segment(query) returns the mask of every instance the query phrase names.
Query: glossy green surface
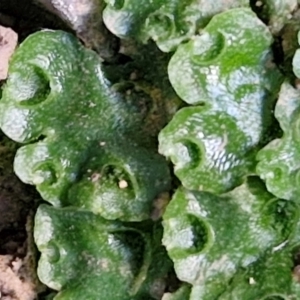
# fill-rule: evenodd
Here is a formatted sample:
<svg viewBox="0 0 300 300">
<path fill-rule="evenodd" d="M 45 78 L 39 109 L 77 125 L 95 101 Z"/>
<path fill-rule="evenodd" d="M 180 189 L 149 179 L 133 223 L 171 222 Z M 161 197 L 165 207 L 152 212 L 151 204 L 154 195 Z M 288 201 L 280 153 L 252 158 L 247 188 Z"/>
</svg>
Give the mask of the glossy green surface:
<svg viewBox="0 0 300 300">
<path fill-rule="evenodd" d="M 268 29 L 250 9 L 233 9 L 214 16 L 210 22 L 200 35 L 195 37 L 189 42 L 180 46 L 172 57 L 169 64 L 169 77 L 172 85 L 179 96 L 189 104 L 204 104 L 217 111 L 223 111 L 234 118 L 241 129 L 249 139 L 249 143 L 257 143 L 261 137 L 263 131 L 271 114 L 269 110 L 274 102 L 274 95 L 278 89 L 281 77 L 276 67 L 272 62 L 271 52 L 272 36 Z"/>
<path fill-rule="evenodd" d="M 103 300 L 116 299 L 124 300 L 129 299 L 134 299 L 147 275 L 148 268 L 151 262 L 151 236 L 144 233 L 134 228 L 115 221 L 108 221 L 90 212 L 84 212 L 71 208 L 59 209 L 41 204 L 35 217 L 35 230 L 34 235 L 37 246 L 42 255 L 39 262 L 38 274 L 41 281 L 53 289 L 60 291 L 54 299 L 70 299 L 74 300 L 91 299 Z"/>
<path fill-rule="evenodd" d="M 156 146 L 147 138 L 144 120 L 150 114 L 147 109 L 141 110 L 139 106 L 150 99 L 132 89 L 129 93 L 122 94 L 107 80 L 98 56 L 94 52 L 84 49 L 72 35 L 57 31 L 43 31 L 32 35 L 23 43 L 11 60 L 9 76 L 0 104 L 0 122 L 2 130 L 15 141 L 29 144 L 19 149 L 15 161 L 15 171 L 22 181 L 36 185 L 43 198 L 56 206 L 75 206 L 102 214 L 105 218 L 137 221 L 149 218 L 152 207 L 152 202 L 160 193 L 169 189 L 170 179 L 167 163 L 156 152 Z"/>
<path fill-rule="evenodd" d="M 219 196 L 204 192 L 189 191 L 181 188 L 176 192 L 163 217 L 164 234 L 163 241 L 171 258 L 174 262 L 175 271 L 179 279 L 191 283 L 193 287 L 190 299 L 215 299 L 225 291 L 230 281 L 241 268 L 246 268 L 259 259 L 265 251 L 273 249 L 285 241 L 286 237 L 280 225 L 282 221 L 276 214 L 280 202 L 265 190 L 263 183 L 256 177 L 249 177 L 246 183 L 226 194 Z"/>
<path fill-rule="evenodd" d="M 248 1 L 244 0 L 231 0 L 227 1 L 219 0 L 153 0 L 149 0 L 143 1 L 142 6 L 140 1 L 136 0 L 105 0 L 107 6 L 104 11 L 103 18 L 105 24 L 112 33 L 122 38 L 134 38 L 144 42 L 151 38 L 155 41 L 161 50 L 167 52 L 174 50 L 180 43 L 184 42 L 195 35 L 199 30 L 205 26 L 214 15 L 232 8 L 241 7 L 248 7 Z"/>
<path fill-rule="evenodd" d="M 276 196 L 285 199 L 299 202 L 300 192 L 300 162 L 299 133 L 299 108 L 300 92 L 287 83 L 284 83 L 281 88 L 280 95 L 275 108 L 275 116 L 278 121 L 283 132 L 283 136 L 270 142 L 268 145 L 258 152 L 257 158 L 258 162 L 256 170 L 259 175 L 266 183 L 268 190 Z"/>
<path fill-rule="evenodd" d="M 191 189 L 209 191 L 216 193 L 225 192 L 235 187 L 242 182 L 244 176 L 252 172 L 251 168 L 254 162 L 253 156 L 266 134 L 270 128 L 272 117 L 272 108 L 281 78 L 279 72 L 271 61 L 271 49 L 272 37 L 267 27 L 248 9 L 233 9 L 214 16 L 201 35 L 193 38 L 190 42 L 180 45 L 170 61 L 169 66 L 169 78 L 177 94 L 187 103 L 195 106 L 183 109 L 177 113 L 173 119 L 161 132 L 159 136 L 159 152 L 171 160 L 175 166 L 175 173 L 185 187 Z"/>
<path fill-rule="evenodd" d="M 237 125 L 234 119 L 223 112 L 213 111 L 204 106 L 182 108 L 168 125 L 163 129 L 159 135 L 159 152 L 171 159 L 174 166 L 175 173 L 185 188 L 196 190 L 209 191 L 213 193 L 221 193 L 229 190 L 238 185 L 243 181 L 243 177 L 250 171 L 254 161 L 253 154 L 247 146 L 247 138 Z"/>
<path fill-rule="evenodd" d="M 300 240 L 299 179 L 300 159 L 298 139 L 300 93 L 285 82 L 274 113 L 284 134 L 260 151 L 255 160 L 258 150 L 270 140 L 278 130 L 273 121 L 273 110 L 282 78 L 272 57 L 273 38 L 284 26 L 297 0 L 270 0 L 254 2 L 264 7 L 261 16 L 267 16 L 269 28 L 248 8 L 227 9 L 234 7 L 248 7 L 248 1 L 151 0 L 104 0 L 107 4 L 104 14 L 105 23 L 113 33 L 121 37 L 118 62 L 102 64 L 98 56 L 85 48 L 72 36 L 63 32 L 45 31 L 32 35 L 20 47 L 11 60 L 10 75 L 0 102 L 0 126 L 10 138 L 25 145 L 19 150 L 15 160 L 15 171 L 24 182 L 36 185 L 43 198 L 55 206 L 41 205 L 36 215 L 34 237 L 41 256 L 38 271 L 41 281 L 58 292 L 49 295 L 49 299 L 68 300 L 295 300 L 300 298 L 300 278 L 296 282 L 295 256 L 299 251 Z M 175 174 L 179 179 L 171 181 L 167 163 L 157 152 L 157 136 L 159 132 L 159 152 L 173 162 Z M 300 78 L 300 53 L 298 49 L 293 61 L 295 74 Z M 183 281 L 180 285 L 174 278 L 172 260 L 178 278 Z M 158 219 L 161 215 L 163 219 L 164 232 Z M 177 188 L 169 205 L 169 195 Z M 146 221 L 150 216 L 159 222 Z"/>
</svg>

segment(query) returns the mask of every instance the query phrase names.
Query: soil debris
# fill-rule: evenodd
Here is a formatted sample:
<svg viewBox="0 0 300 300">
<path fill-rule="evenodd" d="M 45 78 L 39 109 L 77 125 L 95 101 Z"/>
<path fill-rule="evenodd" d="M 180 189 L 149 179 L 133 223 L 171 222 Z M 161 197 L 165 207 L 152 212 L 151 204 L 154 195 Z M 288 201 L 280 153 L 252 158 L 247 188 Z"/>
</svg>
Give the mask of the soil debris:
<svg viewBox="0 0 300 300">
<path fill-rule="evenodd" d="M 9 60 L 15 49 L 17 45 L 18 39 L 18 35 L 11 29 L 6 27 L 0 26 L 0 80 L 5 80 L 7 77 Z"/>
<path fill-rule="evenodd" d="M 1 300 L 32 300 L 36 298 L 36 294 L 34 286 L 30 279 L 21 277 L 20 271 L 23 267 L 23 263 L 22 259 L 18 258 L 14 258 L 10 255 L 0 255 L 0 292 Z"/>
</svg>

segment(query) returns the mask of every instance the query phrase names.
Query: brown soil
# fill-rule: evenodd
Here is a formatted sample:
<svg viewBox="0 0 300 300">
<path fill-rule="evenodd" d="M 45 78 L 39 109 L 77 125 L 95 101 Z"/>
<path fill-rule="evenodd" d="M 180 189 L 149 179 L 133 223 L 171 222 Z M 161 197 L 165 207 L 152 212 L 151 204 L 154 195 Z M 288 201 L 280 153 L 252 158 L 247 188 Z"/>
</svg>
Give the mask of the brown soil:
<svg viewBox="0 0 300 300">
<path fill-rule="evenodd" d="M 33 216 L 39 201 L 39 197 L 34 189 L 24 184 L 14 175 L 12 166 L 13 164 L 13 159 L 17 146 L 11 142 L 4 136 L 0 134 L 0 155 L 1 159 L 0 164 L 0 296 L 0 300 L 32 300 L 37 299 L 37 295 L 41 288 L 36 275 L 36 257 L 35 248 L 32 237 L 32 232 Z"/>
</svg>

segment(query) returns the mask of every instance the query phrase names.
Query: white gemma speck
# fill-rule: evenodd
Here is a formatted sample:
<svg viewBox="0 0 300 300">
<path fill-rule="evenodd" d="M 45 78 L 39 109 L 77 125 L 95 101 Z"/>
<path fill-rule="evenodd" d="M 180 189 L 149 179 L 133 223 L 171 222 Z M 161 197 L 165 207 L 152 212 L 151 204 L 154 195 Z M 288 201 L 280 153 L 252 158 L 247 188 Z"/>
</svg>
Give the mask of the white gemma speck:
<svg viewBox="0 0 300 300">
<path fill-rule="evenodd" d="M 101 143 L 100 141 L 100 146 L 105 146 L 106 142 L 102 141 Z"/>
<path fill-rule="evenodd" d="M 128 187 L 128 185 L 127 181 L 123 180 L 122 179 L 119 183 L 119 188 L 123 189 L 127 187 Z"/>
<path fill-rule="evenodd" d="M 250 277 L 249 280 L 249 284 L 252 285 L 256 283 L 256 282 L 253 277 Z"/>
<path fill-rule="evenodd" d="M 45 179 L 43 175 L 38 173 L 34 175 L 32 179 L 32 183 L 35 185 L 39 185 L 43 183 Z"/>
</svg>

